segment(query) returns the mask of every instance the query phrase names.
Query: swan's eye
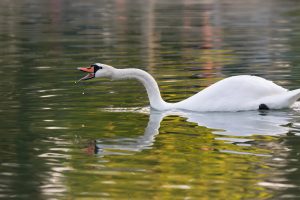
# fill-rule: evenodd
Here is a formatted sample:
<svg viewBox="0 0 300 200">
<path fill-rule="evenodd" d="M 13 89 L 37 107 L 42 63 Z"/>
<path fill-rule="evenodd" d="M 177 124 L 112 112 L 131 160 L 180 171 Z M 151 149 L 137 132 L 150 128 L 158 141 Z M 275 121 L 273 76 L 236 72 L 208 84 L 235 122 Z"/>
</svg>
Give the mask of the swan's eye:
<svg viewBox="0 0 300 200">
<path fill-rule="evenodd" d="M 98 72 L 98 70 L 104 68 L 101 66 L 99 66 L 95 64 L 94 64 L 90 66 L 92 67 L 90 68 L 94 68 L 94 72 L 95 74 L 97 70 Z"/>
</svg>

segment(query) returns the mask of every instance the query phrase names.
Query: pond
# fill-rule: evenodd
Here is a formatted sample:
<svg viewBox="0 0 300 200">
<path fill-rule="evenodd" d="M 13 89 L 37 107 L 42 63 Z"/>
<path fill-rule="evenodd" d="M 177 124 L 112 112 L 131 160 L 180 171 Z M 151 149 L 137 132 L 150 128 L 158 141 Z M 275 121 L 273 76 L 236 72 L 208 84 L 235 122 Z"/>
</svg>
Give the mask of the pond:
<svg viewBox="0 0 300 200">
<path fill-rule="evenodd" d="M 296 199 L 300 198 L 300 107 L 298 103 L 291 109 L 271 111 L 193 113 L 177 112 L 160 113 L 149 109 L 147 95 L 142 85 L 133 80 L 112 82 L 105 79 L 74 83 L 83 76 L 76 68 L 98 62 L 121 68 L 133 67 L 142 69 L 152 74 L 159 84 L 163 98 L 169 102 L 177 102 L 190 96 L 219 80 L 235 75 L 248 74 L 261 76 L 289 89 L 300 88 L 300 3 L 295 0 L 239 1 L 227 0 L 221 1 L 169 0 L 159 1 L 115 0 L 67 1 L 55 0 L 42 1 L 26 0 L 0 0 L 0 76 L 0 122 L 0 198 L 7 199 Z"/>
</svg>

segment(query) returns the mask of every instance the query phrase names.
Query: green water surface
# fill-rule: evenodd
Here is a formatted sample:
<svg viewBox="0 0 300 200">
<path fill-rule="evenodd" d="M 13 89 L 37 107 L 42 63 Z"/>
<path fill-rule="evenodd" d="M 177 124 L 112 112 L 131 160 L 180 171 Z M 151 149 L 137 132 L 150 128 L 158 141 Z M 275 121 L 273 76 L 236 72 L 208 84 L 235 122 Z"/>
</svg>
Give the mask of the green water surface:
<svg viewBox="0 0 300 200">
<path fill-rule="evenodd" d="M 160 113 L 149 110 L 147 96 L 142 86 L 134 80 L 112 82 L 106 79 L 74 83 L 84 75 L 75 69 L 99 61 L 119 68 L 134 67 L 146 70 L 154 76 L 160 86 L 162 95 L 166 101 L 175 102 L 186 98 L 219 80 L 233 75 L 248 74 L 257 75 L 271 80 L 289 89 L 300 88 L 300 4 L 297 0 L 238 1 L 150 0 L 143 1 L 133 0 L 75 0 L 39 0 L 0 0 L 0 185 L 0 199 L 7 199 L 201 199 L 300 199 L 300 119 L 299 104 L 289 110 L 259 112 L 258 111 L 231 113 Z"/>
</svg>

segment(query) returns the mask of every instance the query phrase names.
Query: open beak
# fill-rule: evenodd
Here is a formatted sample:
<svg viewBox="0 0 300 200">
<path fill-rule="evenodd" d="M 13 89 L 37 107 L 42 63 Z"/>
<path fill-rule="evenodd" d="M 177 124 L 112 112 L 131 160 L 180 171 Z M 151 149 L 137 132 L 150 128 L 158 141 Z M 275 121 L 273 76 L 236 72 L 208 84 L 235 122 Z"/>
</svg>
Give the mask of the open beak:
<svg viewBox="0 0 300 200">
<path fill-rule="evenodd" d="M 91 79 L 95 77 L 94 68 L 95 67 L 90 67 L 86 68 L 84 67 L 80 67 L 77 69 L 83 72 L 87 72 L 88 74 L 80 79 L 79 81 L 83 80 L 87 80 Z"/>
</svg>

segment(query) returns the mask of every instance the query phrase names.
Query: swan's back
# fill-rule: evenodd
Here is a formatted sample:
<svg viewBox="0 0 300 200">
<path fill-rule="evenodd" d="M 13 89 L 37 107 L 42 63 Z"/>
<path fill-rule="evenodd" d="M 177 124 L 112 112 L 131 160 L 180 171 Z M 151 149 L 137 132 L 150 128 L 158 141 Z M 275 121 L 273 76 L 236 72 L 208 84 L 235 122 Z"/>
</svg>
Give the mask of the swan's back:
<svg viewBox="0 0 300 200">
<path fill-rule="evenodd" d="M 198 111 L 230 111 L 249 110 L 253 110 L 258 109 L 259 103 L 259 99 L 271 96 L 282 94 L 288 91 L 282 87 L 277 85 L 271 81 L 256 76 L 244 75 L 240 76 L 235 76 L 224 79 L 204 89 L 198 93 L 183 101 L 179 102 L 177 106 L 183 109 Z"/>
<path fill-rule="evenodd" d="M 224 79 L 208 87 L 201 91 L 202 92 L 207 93 L 205 94 L 211 96 L 218 95 L 216 96 L 224 95 L 224 97 L 229 96 L 232 98 L 232 96 L 236 96 L 241 99 L 242 98 L 246 100 L 246 99 L 251 98 L 259 98 L 263 96 L 266 96 L 278 94 L 287 91 L 287 89 L 277 85 L 271 81 L 265 79 L 260 77 L 247 75 L 241 75 L 239 76 L 235 76 Z"/>
</svg>

